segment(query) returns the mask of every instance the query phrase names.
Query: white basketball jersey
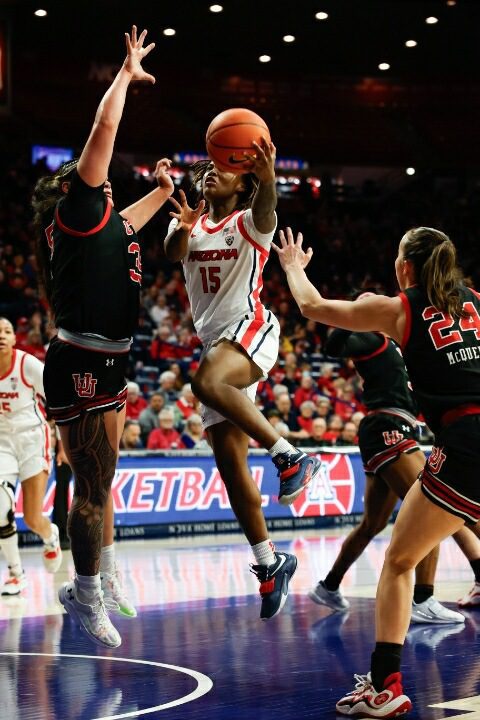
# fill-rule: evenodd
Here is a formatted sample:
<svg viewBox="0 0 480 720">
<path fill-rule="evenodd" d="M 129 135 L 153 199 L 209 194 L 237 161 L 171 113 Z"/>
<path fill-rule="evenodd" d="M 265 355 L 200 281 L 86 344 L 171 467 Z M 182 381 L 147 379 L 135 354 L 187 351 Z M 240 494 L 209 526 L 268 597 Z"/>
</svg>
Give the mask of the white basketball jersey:
<svg viewBox="0 0 480 720">
<path fill-rule="evenodd" d="M 14 348 L 11 367 L 6 374 L 0 377 L 0 434 L 4 432 L 12 433 L 27 430 L 47 423 L 39 405 L 39 398 L 44 399 L 43 376 L 43 363 L 34 356 Z"/>
<path fill-rule="evenodd" d="M 269 255 L 270 247 L 275 230 L 267 234 L 260 234 L 254 225 L 251 208 L 244 211 L 236 211 L 216 225 L 206 214 L 202 215 L 193 228 L 190 236 L 187 253 L 183 260 L 183 264 L 187 290 L 190 302 L 193 322 L 197 333 L 204 344 L 211 342 L 221 335 L 224 330 L 247 315 L 253 315 L 258 320 L 264 319 L 268 313 L 259 299 L 263 284 L 262 272 Z M 169 230 L 174 227 L 177 221 L 173 220 Z"/>
</svg>

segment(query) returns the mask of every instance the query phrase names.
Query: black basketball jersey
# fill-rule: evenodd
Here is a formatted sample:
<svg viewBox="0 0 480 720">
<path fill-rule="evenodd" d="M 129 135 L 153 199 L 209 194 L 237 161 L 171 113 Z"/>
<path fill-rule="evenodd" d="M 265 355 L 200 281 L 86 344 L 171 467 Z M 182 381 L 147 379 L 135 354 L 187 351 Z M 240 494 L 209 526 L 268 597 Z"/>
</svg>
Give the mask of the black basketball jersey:
<svg viewBox="0 0 480 720">
<path fill-rule="evenodd" d="M 480 405 L 480 298 L 478 294 L 462 285 L 460 291 L 464 310 L 468 313 L 468 317 L 456 320 L 432 306 L 424 290 L 419 287 L 410 288 L 400 295 L 405 308 L 406 316 L 405 336 L 402 343 L 403 353 L 413 387 L 418 403 L 427 423 L 434 432 L 438 431 L 442 424 L 441 419 L 446 413 L 464 405 Z"/>
<path fill-rule="evenodd" d="M 102 186 L 95 188 L 88 187 L 75 172 L 67 195 L 60 200 L 55 210 L 54 221 L 44 230 L 50 251 L 50 268 L 52 280 L 52 305 L 56 325 L 72 332 L 96 334 L 114 340 L 126 339 L 132 336 L 138 322 L 139 300 L 141 281 L 141 261 L 139 240 L 132 227 L 113 207 L 112 203 L 106 196 Z"/>
<path fill-rule="evenodd" d="M 410 386 L 406 366 L 399 347 L 394 341 L 379 333 L 373 332 L 352 332 L 336 328 L 329 336 L 326 347 L 328 354 L 337 357 L 351 357 L 356 369 L 363 380 L 363 402 L 369 411 L 380 408 L 395 408 L 402 409 L 415 416 L 417 412 L 416 404 Z"/>
</svg>

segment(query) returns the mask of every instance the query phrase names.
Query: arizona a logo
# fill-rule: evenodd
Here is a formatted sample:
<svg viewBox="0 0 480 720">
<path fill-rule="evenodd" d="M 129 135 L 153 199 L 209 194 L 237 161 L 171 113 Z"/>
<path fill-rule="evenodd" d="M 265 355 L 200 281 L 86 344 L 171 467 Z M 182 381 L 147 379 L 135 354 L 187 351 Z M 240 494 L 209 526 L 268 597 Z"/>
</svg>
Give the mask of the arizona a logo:
<svg viewBox="0 0 480 720">
<path fill-rule="evenodd" d="M 355 481 L 353 468 L 350 460 L 346 454 L 333 453 L 315 456 L 322 461 L 321 471 L 317 477 L 307 488 L 305 492 L 289 506 L 294 517 L 325 516 L 343 514 L 349 514 L 352 510 L 355 494 Z"/>
<path fill-rule="evenodd" d="M 85 397 L 89 398 L 95 396 L 95 390 L 97 382 L 97 379 L 93 378 L 91 373 L 85 373 L 83 377 L 78 374 L 74 373 L 72 376 L 74 382 L 75 390 L 80 397 Z"/>
</svg>

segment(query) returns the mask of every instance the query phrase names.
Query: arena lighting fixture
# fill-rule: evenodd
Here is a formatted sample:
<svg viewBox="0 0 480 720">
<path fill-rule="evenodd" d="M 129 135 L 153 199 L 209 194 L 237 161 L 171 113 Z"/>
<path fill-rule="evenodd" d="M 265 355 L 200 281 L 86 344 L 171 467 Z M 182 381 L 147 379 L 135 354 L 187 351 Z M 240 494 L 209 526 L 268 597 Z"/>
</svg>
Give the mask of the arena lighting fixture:
<svg viewBox="0 0 480 720">
<path fill-rule="evenodd" d="M 318 20 L 327 20 L 329 16 L 328 17 L 328 13 L 322 11 L 315 13 L 315 18 Z"/>
<path fill-rule="evenodd" d="M 405 42 L 405 46 L 409 48 L 416 47 L 417 45 L 417 41 L 413 40 L 408 40 Z"/>
<path fill-rule="evenodd" d="M 450 6 L 455 6 L 456 4 L 456 0 L 447 0 L 447 5 Z"/>
<path fill-rule="evenodd" d="M 223 11 L 223 6 L 218 4 L 214 4 L 210 6 L 209 9 L 212 13 L 219 13 Z"/>
<path fill-rule="evenodd" d="M 174 36 L 176 33 L 175 29 L 171 28 L 166 28 L 163 30 L 163 34 L 166 36 Z"/>
<path fill-rule="evenodd" d="M 283 41 L 286 43 L 291 43 L 295 41 L 295 36 L 291 35 L 287 35 L 283 36 Z"/>
<path fill-rule="evenodd" d="M 438 23 L 438 18 L 434 16 L 430 16 L 425 19 L 426 24 L 433 25 Z"/>
<path fill-rule="evenodd" d="M 266 63 L 271 61 L 271 56 L 264 54 L 266 55 L 263 55 L 259 56 L 259 61 L 263 63 Z"/>
<path fill-rule="evenodd" d="M 411 167 L 407 167 L 409 168 L 406 168 L 406 174 L 410 176 L 412 176 L 416 173 L 415 168 Z"/>
<path fill-rule="evenodd" d="M 39 17 L 43 17 L 47 16 L 47 11 L 44 9 L 37 9 L 34 13 L 35 16 Z"/>
<path fill-rule="evenodd" d="M 378 67 L 380 70 L 385 71 L 390 69 L 390 64 L 385 62 L 383 62 L 379 64 Z"/>
</svg>

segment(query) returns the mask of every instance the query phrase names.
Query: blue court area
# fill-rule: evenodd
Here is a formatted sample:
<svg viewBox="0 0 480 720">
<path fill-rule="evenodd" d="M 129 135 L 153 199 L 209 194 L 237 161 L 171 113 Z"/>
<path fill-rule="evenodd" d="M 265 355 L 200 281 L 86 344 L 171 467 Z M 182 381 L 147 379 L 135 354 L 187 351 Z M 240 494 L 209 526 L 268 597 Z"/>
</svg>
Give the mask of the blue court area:
<svg viewBox="0 0 480 720">
<path fill-rule="evenodd" d="M 366 673 L 373 641 L 374 588 L 388 538 L 377 539 L 345 580 L 345 591 L 352 603 L 348 614 L 335 614 L 312 603 L 304 594 L 322 574 L 318 564 L 327 566 L 337 553 L 342 537 L 324 535 L 277 543 L 279 547 L 297 553 L 300 568 L 292 583 L 292 592 L 281 615 L 266 623 L 260 621 L 255 578 L 248 573 L 249 551 L 243 544 L 205 544 L 199 539 L 182 542 L 132 542 L 118 545 L 118 555 L 128 589 L 140 612 L 136 619 L 115 621 L 124 641 L 117 651 L 106 651 L 85 640 L 54 600 L 55 588 L 71 573 L 71 560 L 66 554 L 62 577 L 45 576 L 37 552 L 28 549 L 25 564 L 30 584 L 23 597 L 1 601 L 0 612 L 0 719 L 5 720 L 107 720 L 142 717 L 154 720 L 250 720 L 335 718 L 335 701 L 353 686 L 353 673 Z M 425 720 L 445 718 L 480 718 L 480 610 L 465 612 L 465 625 L 414 625 L 409 632 L 404 657 L 405 690 L 414 702 L 414 712 L 408 717 Z M 442 551 L 437 596 L 442 602 L 462 593 L 471 584 L 471 570 L 450 540 Z"/>
</svg>

